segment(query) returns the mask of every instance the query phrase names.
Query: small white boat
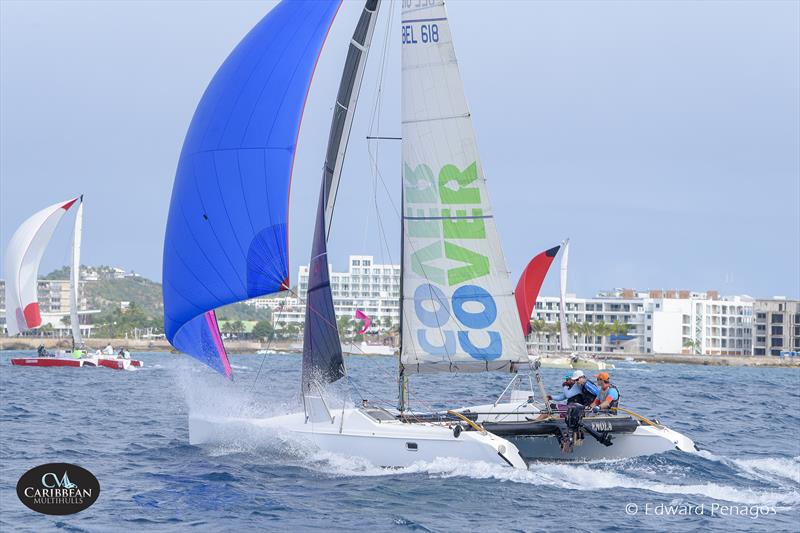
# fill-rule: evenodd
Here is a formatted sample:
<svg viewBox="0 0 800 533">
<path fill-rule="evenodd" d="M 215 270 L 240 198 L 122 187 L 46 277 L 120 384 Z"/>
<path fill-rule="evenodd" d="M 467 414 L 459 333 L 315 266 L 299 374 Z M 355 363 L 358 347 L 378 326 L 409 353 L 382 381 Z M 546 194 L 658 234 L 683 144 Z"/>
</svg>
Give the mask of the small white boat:
<svg viewBox="0 0 800 533">
<path fill-rule="evenodd" d="M 369 344 L 364 341 L 359 344 L 352 343 L 348 344 L 342 344 L 342 350 L 344 353 L 356 355 L 368 355 L 391 356 L 396 355 L 397 351 L 394 347 L 377 344 Z"/>
<path fill-rule="evenodd" d="M 575 369 L 590 370 L 606 370 L 615 369 L 614 365 L 605 361 L 587 357 L 580 356 L 575 353 L 569 356 L 559 357 L 552 357 L 540 356 L 538 360 L 541 368 Z"/>
</svg>

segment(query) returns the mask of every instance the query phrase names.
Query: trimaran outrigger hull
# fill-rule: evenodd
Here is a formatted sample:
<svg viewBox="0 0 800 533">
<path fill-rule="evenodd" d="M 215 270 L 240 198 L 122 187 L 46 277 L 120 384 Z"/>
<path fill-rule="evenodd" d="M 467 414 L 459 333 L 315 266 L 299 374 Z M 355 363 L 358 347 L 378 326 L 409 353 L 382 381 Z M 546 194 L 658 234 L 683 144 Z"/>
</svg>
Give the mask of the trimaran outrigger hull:
<svg viewBox="0 0 800 533">
<path fill-rule="evenodd" d="M 674 450 L 691 453 L 699 450 L 694 442 L 688 437 L 659 423 L 622 414 L 614 415 L 606 413 L 589 414 L 581 421 L 600 436 L 610 436 L 610 445 L 604 444 L 585 431 L 581 444 L 572 447 L 568 452 L 563 451 L 558 429 L 566 430 L 564 420 L 557 411 L 549 420 L 537 420 L 543 412 L 543 405 L 525 402 L 511 402 L 474 406 L 459 410 L 493 433 L 504 438 L 515 445 L 526 462 L 543 460 L 570 461 L 619 459 L 658 454 Z"/>
</svg>

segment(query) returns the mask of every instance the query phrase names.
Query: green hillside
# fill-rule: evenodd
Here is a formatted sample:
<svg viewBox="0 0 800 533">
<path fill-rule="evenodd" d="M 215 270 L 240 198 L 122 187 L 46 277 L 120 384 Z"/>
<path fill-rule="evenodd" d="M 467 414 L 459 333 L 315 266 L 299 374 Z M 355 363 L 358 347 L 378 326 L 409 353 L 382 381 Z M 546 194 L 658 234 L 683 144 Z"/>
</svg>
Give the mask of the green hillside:
<svg viewBox="0 0 800 533">
<path fill-rule="evenodd" d="M 129 275 L 125 277 L 115 277 L 113 268 L 105 266 L 94 267 L 81 265 L 82 277 L 86 277 L 87 272 L 94 274 L 98 279 L 82 280 L 82 290 L 90 309 L 100 309 L 101 313 L 93 318 L 96 325 L 108 324 L 110 329 L 117 330 L 121 328 L 110 328 L 115 323 L 123 328 L 143 328 L 154 327 L 163 332 L 163 315 L 162 284 L 137 275 Z M 216 313 L 220 320 L 235 321 L 250 321 L 269 320 L 271 316 L 269 309 L 260 309 L 241 303 L 221 307 Z M 70 273 L 69 267 L 65 266 L 46 274 L 42 279 L 69 279 Z M 121 311 L 121 302 L 127 302 L 131 309 Z"/>
</svg>

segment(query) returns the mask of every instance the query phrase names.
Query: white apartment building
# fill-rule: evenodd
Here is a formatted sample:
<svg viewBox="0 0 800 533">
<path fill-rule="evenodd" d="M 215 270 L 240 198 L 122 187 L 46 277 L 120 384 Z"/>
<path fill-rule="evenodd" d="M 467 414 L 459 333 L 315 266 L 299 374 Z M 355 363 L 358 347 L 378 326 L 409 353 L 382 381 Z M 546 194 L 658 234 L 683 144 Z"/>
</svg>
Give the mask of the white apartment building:
<svg viewBox="0 0 800 533">
<path fill-rule="evenodd" d="M 372 319 L 375 325 L 379 319 L 381 327 L 385 328 L 388 319 L 393 324 L 399 324 L 400 285 L 400 265 L 376 264 L 372 255 L 351 255 L 348 260 L 348 270 L 344 272 L 334 272 L 330 264 L 329 271 L 333 300 L 337 318 L 345 316 L 353 318 L 356 310 L 360 309 Z M 308 287 L 309 269 L 308 265 L 301 265 L 299 269 L 297 279 L 298 297 L 290 296 L 252 299 L 248 303 L 258 308 L 270 308 L 273 312 L 273 319 L 276 324 L 301 323 L 305 322 L 305 300 Z"/>
<path fill-rule="evenodd" d="M 648 353 L 693 353 L 713 355 L 752 355 L 753 299 L 743 296 L 721 298 L 714 290 L 703 293 L 684 291 L 655 291 L 638 292 L 628 288 L 599 294 L 594 298 L 579 298 L 569 294 L 566 300 L 567 322 L 576 324 L 621 323 L 630 325 L 627 335 L 601 336 L 574 332 L 570 339 L 574 350 L 580 352 L 621 351 Z M 555 297 L 539 297 L 532 318 L 552 325 L 541 332 L 532 332 L 529 338 L 529 347 L 540 352 L 555 351 L 559 348 L 559 335 L 553 326 L 559 322 L 559 299 Z"/>
</svg>

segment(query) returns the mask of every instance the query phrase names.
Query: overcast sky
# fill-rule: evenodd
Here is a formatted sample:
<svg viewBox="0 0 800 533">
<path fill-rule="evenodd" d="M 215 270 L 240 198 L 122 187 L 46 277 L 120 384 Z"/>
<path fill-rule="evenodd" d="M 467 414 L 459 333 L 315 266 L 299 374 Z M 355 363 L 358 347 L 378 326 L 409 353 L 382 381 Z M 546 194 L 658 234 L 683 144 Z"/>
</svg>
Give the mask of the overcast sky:
<svg viewBox="0 0 800 533">
<path fill-rule="evenodd" d="M 458 57 L 509 268 L 515 280 L 532 255 L 571 237 L 570 291 L 585 296 L 612 287 L 718 289 L 724 294 L 800 296 L 800 2 L 600 2 L 450 1 L 448 7 Z M 19 222 L 40 208 L 82 193 L 86 195 L 83 263 L 119 265 L 160 281 L 164 227 L 177 158 L 195 106 L 212 75 L 239 40 L 274 5 L 270 2 L 75 2 L 1 1 L 0 8 L 0 244 L 4 248 Z M 392 196 L 378 195 L 378 207 L 390 247 L 382 245 L 371 204 L 373 179 L 366 140 L 376 92 L 380 54 L 387 28 L 391 29 L 379 118 L 381 135 L 399 135 L 399 12 L 389 27 L 385 2 L 354 126 L 329 248 L 336 269 L 345 269 L 347 254 L 369 253 L 384 261 L 399 262 L 399 224 L 391 203 L 399 201 L 399 143 L 383 142 L 378 165 Z M 308 101 L 296 162 L 291 211 L 291 274 L 308 261 L 314 210 L 333 103 L 349 38 L 363 2 L 345 2 L 327 41 Z M 42 264 L 42 274 L 68 261 L 69 223 L 59 230 Z M 555 270 L 542 293 L 556 294 Z"/>
</svg>

